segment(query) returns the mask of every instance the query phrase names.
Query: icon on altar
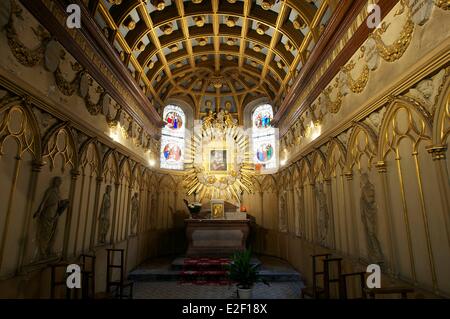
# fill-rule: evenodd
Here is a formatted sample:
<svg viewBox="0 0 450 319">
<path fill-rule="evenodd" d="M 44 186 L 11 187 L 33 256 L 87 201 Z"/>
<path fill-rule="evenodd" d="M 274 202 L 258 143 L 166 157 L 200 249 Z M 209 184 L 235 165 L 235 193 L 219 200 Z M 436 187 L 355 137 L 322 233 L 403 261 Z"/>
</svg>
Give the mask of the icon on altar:
<svg viewBox="0 0 450 319">
<path fill-rule="evenodd" d="M 224 202 L 223 200 L 213 199 L 211 201 L 211 218 L 214 219 L 222 219 L 225 217 L 224 212 Z"/>
<path fill-rule="evenodd" d="M 210 153 L 210 171 L 227 171 L 227 151 L 225 150 L 211 150 Z"/>
</svg>

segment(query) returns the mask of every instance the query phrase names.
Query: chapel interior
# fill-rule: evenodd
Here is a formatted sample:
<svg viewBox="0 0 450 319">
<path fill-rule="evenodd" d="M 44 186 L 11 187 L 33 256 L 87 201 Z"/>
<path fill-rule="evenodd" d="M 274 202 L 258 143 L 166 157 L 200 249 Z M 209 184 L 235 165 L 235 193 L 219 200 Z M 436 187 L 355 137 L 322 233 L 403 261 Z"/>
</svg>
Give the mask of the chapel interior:
<svg viewBox="0 0 450 319">
<path fill-rule="evenodd" d="M 255 284 L 254 296 L 274 298 L 450 298 L 450 52 L 450 1 L 444 0 L 5 0 L 0 1 L 0 298 L 192 298 L 183 288 L 191 285 L 200 298 L 233 298 L 222 263 L 228 265 L 235 251 L 247 251 L 271 285 Z M 80 265 L 83 288 L 73 290 L 66 288 L 67 265 Z M 381 287 L 367 287 L 370 264 L 381 269 Z M 289 296 L 280 293 L 285 286 L 292 290 Z"/>
</svg>

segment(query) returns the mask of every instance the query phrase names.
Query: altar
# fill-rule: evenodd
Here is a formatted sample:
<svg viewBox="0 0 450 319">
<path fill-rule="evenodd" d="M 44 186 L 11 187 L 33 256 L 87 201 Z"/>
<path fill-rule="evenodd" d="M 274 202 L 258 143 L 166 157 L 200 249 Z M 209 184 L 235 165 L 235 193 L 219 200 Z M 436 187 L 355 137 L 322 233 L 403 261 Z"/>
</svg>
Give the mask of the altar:
<svg viewBox="0 0 450 319">
<path fill-rule="evenodd" d="M 187 257 L 230 257 L 236 251 L 240 251 L 245 249 L 249 231 L 249 219 L 186 219 L 186 235 L 188 243 L 188 248 L 186 254 Z"/>
</svg>

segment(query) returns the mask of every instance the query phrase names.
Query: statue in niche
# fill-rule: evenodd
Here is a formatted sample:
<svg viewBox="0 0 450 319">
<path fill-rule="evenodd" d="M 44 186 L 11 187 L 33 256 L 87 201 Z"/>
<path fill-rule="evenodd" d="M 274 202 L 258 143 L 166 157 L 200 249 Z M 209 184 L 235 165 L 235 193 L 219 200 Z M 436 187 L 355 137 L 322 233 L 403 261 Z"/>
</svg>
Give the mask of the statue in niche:
<svg viewBox="0 0 450 319">
<path fill-rule="evenodd" d="M 135 234 L 136 232 L 136 228 L 138 220 L 139 210 L 139 201 L 138 194 L 139 193 L 135 192 L 131 200 L 131 234 Z"/>
<path fill-rule="evenodd" d="M 327 244 L 327 240 L 329 224 L 329 215 L 327 206 L 327 202 L 326 195 L 323 188 L 323 183 L 318 182 L 315 187 L 316 198 L 318 203 L 318 228 L 319 244 L 326 246 Z"/>
<path fill-rule="evenodd" d="M 106 242 L 106 236 L 108 232 L 110 224 L 109 215 L 110 217 L 109 210 L 110 212 L 111 202 L 110 198 L 111 190 L 111 185 L 107 185 L 104 193 L 101 207 L 99 217 L 99 237 L 98 241 L 102 244 Z"/>
<path fill-rule="evenodd" d="M 287 212 L 286 197 L 286 193 L 287 192 L 283 191 L 280 197 L 279 202 L 280 200 L 279 211 L 279 230 L 282 232 L 286 232 L 287 230 L 287 222 L 286 218 Z"/>
<path fill-rule="evenodd" d="M 370 181 L 367 173 L 363 173 L 361 176 L 361 194 L 360 203 L 361 217 L 362 221 L 365 231 L 368 248 L 369 258 L 371 262 L 379 262 L 383 260 L 383 256 L 381 248 L 379 241 L 377 237 L 377 211 L 375 193 L 375 187 Z"/>
<path fill-rule="evenodd" d="M 57 176 L 53 178 L 51 186 L 47 189 L 41 202 L 37 210 L 33 216 L 33 218 L 37 218 L 37 230 L 36 235 L 38 260 L 51 256 L 59 216 L 65 211 L 69 204 L 69 200 L 67 199 L 62 200 L 60 196 L 60 187 L 62 183 L 61 177 Z"/>
</svg>

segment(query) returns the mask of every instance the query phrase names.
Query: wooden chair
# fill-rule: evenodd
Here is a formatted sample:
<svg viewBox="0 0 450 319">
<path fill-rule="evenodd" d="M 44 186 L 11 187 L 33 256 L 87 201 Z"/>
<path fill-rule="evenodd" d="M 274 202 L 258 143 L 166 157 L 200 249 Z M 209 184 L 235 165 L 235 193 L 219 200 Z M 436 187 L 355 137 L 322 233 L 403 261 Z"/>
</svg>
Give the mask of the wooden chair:
<svg viewBox="0 0 450 319">
<path fill-rule="evenodd" d="M 68 275 L 66 271 L 69 264 L 65 262 L 61 262 L 50 265 L 51 271 L 50 295 L 51 300 L 56 298 L 56 291 L 57 287 L 61 287 L 61 286 L 65 288 L 65 299 L 74 299 L 78 298 L 78 289 L 71 289 L 67 287 L 67 279 Z"/>
<path fill-rule="evenodd" d="M 326 254 L 321 254 L 311 255 L 312 259 L 312 272 L 313 270 L 312 277 L 312 287 L 308 287 L 302 290 L 302 297 L 307 296 L 313 298 L 319 298 L 320 295 L 324 293 L 323 288 L 322 288 L 318 286 L 318 277 L 322 276 L 324 275 L 324 271 L 319 271 L 317 268 L 317 263 L 318 263 L 317 259 L 327 259 L 328 257 L 332 255 L 328 253 Z"/>
<path fill-rule="evenodd" d="M 342 258 L 338 257 L 336 258 L 327 258 L 323 260 L 323 264 L 324 272 L 323 270 L 324 282 L 324 295 L 325 299 L 330 299 L 331 294 L 330 291 L 330 284 L 337 284 L 339 288 L 339 286 L 341 273 L 342 273 Z M 336 264 L 337 266 L 337 276 L 332 278 L 330 272 L 332 268 L 332 264 Z"/>
<path fill-rule="evenodd" d="M 133 287 L 134 283 L 131 281 L 125 281 L 124 249 L 107 249 L 107 272 L 106 293 L 112 293 L 112 287 L 116 287 L 115 295 L 122 299 L 123 297 L 127 297 L 131 299 L 133 298 Z M 114 264 L 110 257 L 114 257 L 114 252 L 118 252 L 120 255 L 120 264 Z M 119 269 L 119 280 L 113 280 L 112 278 L 114 269 Z M 129 288 L 129 294 L 125 296 L 124 292 L 125 288 Z"/>
<path fill-rule="evenodd" d="M 366 299 L 366 291 L 365 293 L 366 285 L 365 287 L 366 279 L 366 272 L 354 272 L 352 273 L 345 273 L 340 275 L 339 290 L 339 295 L 340 299 L 348 299 L 347 284 L 347 279 L 351 277 L 355 277 L 359 278 L 360 290 L 361 299 Z"/>
<path fill-rule="evenodd" d="M 95 263 L 96 257 L 93 255 L 83 254 L 80 256 L 81 260 L 82 286 L 82 299 L 94 298 L 95 294 Z"/>
<path fill-rule="evenodd" d="M 400 294 L 402 300 L 403 299 L 408 299 L 407 293 L 412 293 L 415 291 L 414 288 L 410 287 L 386 287 L 384 288 L 365 288 L 365 292 L 367 295 L 369 299 L 376 299 L 376 296 L 383 295 L 389 295 Z"/>
</svg>

